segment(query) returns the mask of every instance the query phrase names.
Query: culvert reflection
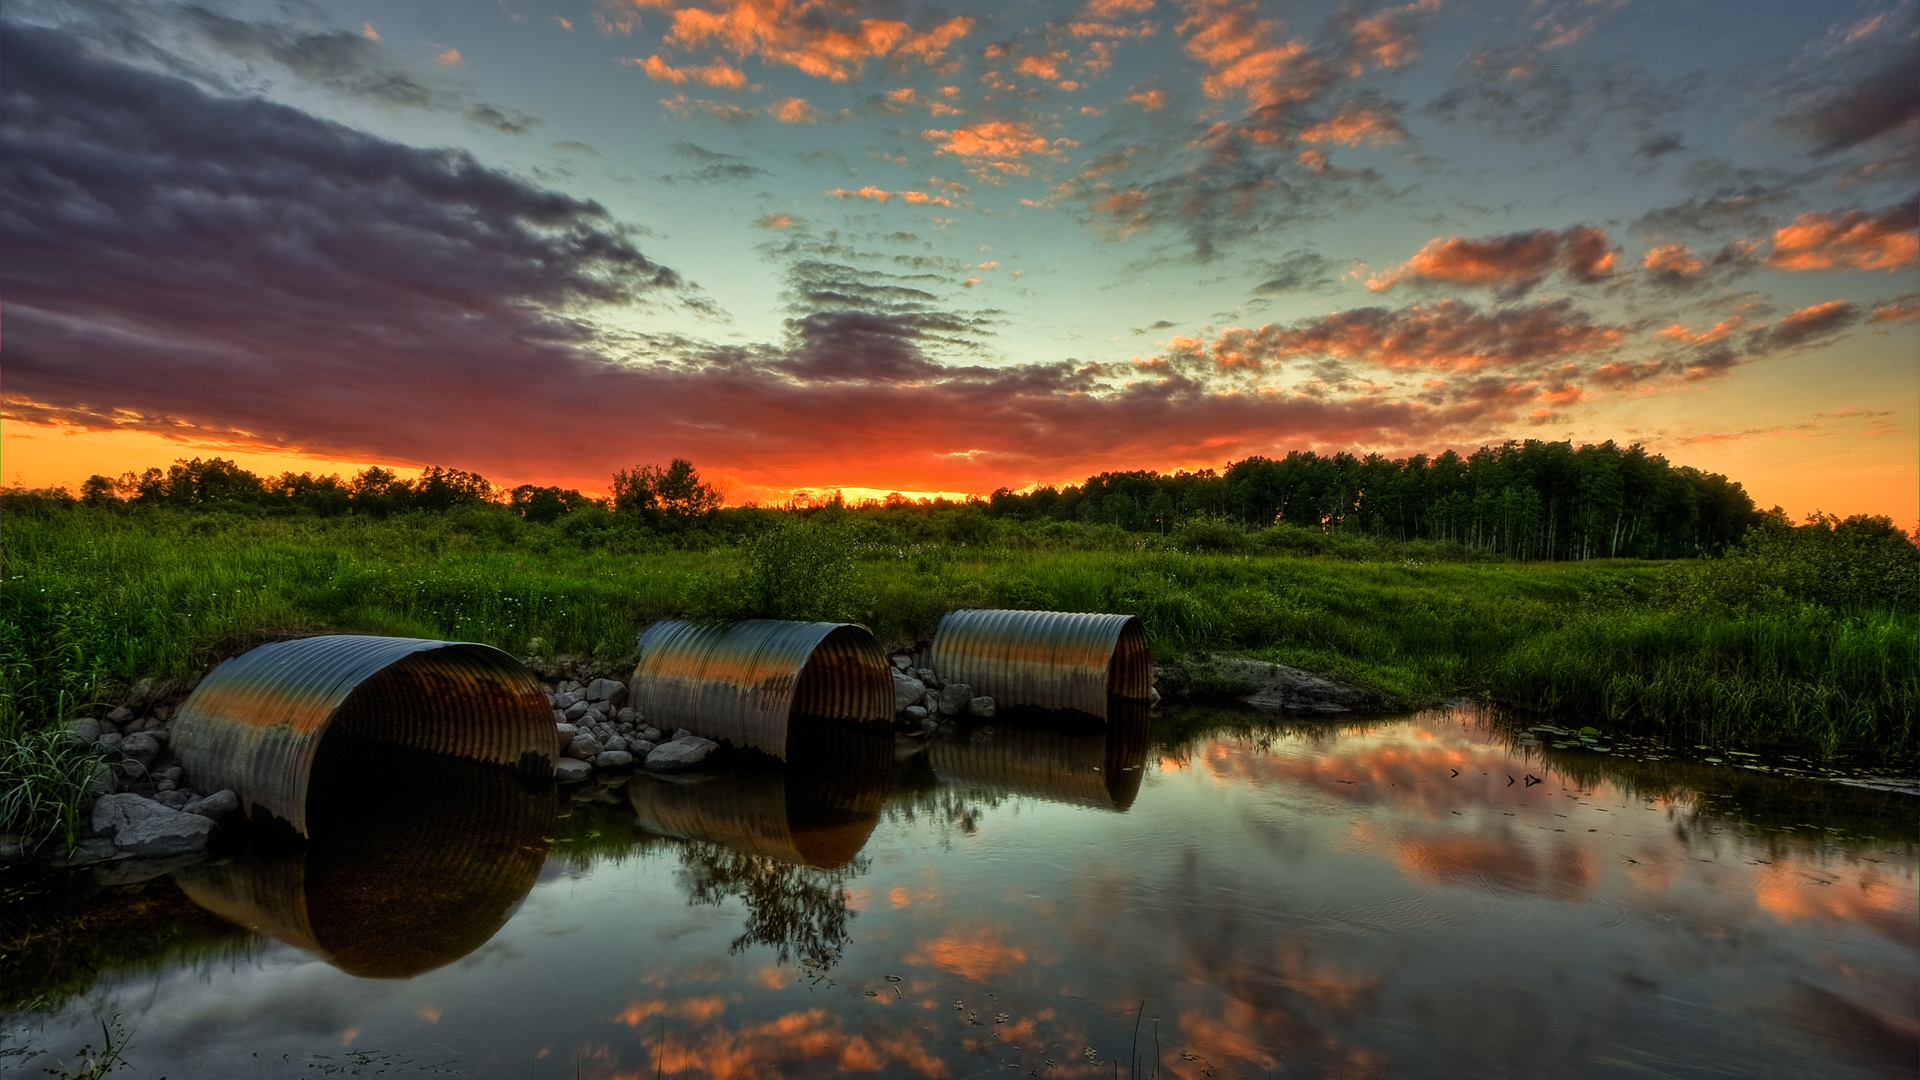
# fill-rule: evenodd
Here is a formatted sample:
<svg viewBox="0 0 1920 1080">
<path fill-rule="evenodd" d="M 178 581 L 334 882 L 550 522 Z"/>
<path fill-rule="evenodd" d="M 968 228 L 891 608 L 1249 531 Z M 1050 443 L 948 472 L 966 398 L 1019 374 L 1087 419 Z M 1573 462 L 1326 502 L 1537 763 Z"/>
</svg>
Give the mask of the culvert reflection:
<svg viewBox="0 0 1920 1080">
<path fill-rule="evenodd" d="M 768 856 L 785 862 L 828 869 L 843 867 L 853 860 L 874 830 L 888 790 L 893 761 L 891 732 L 796 714 L 790 723 L 785 765 L 764 764 L 729 770 L 725 775 L 665 778 L 639 773 L 626 787 L 640 828 L 666 837 L 709 842 L 743 853 Z"/>
<path fill-rule="evenodd" d="M 961 729 L 951 738 L 935 740 L 928 749 L 928 761 L 940 782 L 993 795 L 1017 795 L 1105 810 L 1126 812 L 1139 793 L 1149 748 L 1148 709 L 1144 703 L 1117 697 L 1108 700 L 1106 725 L 1096 726 L 1093 718 L 1058 712 L 1025 714 L 1014 709 L 991 724 Z"/>
<path fill-rule="evenodd" d="M 317 954 L 348 974 L 371 978 L 404 978 L 440 967 L 471 953 L 493 937 L 532 889 L 544 860 L 555 809 L 550 787 L 507 770 L 337 731 L 324 742 L 313 766 L 307 806 L 309 838 L 298 848 L 183 869 L 175 878 L 193 901 L 232 922 Z"/>
</svg>

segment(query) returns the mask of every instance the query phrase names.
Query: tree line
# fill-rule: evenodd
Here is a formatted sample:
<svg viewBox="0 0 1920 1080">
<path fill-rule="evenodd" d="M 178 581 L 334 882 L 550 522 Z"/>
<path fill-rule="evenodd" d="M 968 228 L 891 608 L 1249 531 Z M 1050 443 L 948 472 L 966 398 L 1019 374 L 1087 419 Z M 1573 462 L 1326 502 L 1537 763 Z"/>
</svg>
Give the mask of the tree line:
<svg viewBox="0 0 1920 1080">
<path fill-rule="evenodd" d="M 1110 523 L 1132 531 L 1168 531 L 1196 518 L 1231 521 L 1253 529 L 1277 525 L 1403 541 L 1444 541 L 1524 559 L 1665 558 L 1717 553 L 1741 537 L 1763 517 L 1741 485 L 1725 476 L 1673 464 L 1637 445 L 1622 448 L 1612 441 L 1591 445 L 1529 440 L 1483 448 L 1463 457 L 1453 451 L 1400 458 L 1295 452 L 1281 459 L 1254 456 L 1216 470 L 1165 474 L 1145 471 L 1104 473 L 1063 489 L 1044 487 L 1025 493 L 997 490 L 988 501 L 994 515 Z"/>
<path fill-rule="evenodd" d="M 1072 486 L 996 491 L 986 498 L 913 500 L 900 495 L 851 507 L 839 498 L 784 507 L 803 514 L 851 515 L 881 529 L 927 515 L 947 533 L 986 542 L 995 530 L 1056 522 L 1191 538 L 1197 527 L 1253 533 L 1274 529 L 1390 542 L 1432 541 L 1520 559 L 1667 558 L 1720 554 L 1762 522 L 1785 523 L 1779 510 L 1761 512 L 1741 485 L 1720 474 L 1675 465 L 1642 447 L 1529 440 L 1485 447 L 1465 456 L 1452 451 L 1394 459 L 1378 455 L 1291 453 L 1282 458 L 1250 457 L 1217 470 L 1105 472 Z M 623 521 L 666 533 L 710 529 L 717 534 L 757 534 L 766 507 L 724 508 L 721 492 L 684 459 L 621 470 L 612 476 L 607 498 L 555 486 L 498 487 L 476 473 L 433 465 L 412 481 L 375 466 L 349 478 L 290 473 L 261 477 L 226 459 L 194 459 L 117 477 L 90 476 L 76 497 L 63 491 L 38 496 L 89 505 L 385 517 L 484 506 L 504 508 L 525 521 L 616 529 Z"/>
</svg>

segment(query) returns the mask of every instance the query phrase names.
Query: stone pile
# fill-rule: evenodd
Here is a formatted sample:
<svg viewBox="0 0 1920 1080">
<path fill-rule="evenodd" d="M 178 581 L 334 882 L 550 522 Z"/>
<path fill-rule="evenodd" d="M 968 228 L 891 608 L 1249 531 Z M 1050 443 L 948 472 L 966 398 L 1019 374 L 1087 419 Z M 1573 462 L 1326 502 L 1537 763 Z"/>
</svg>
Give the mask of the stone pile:
<svg viewBox="0 0 1920 1080">
<path fill-rule="evenodd" d="M 75 741 L 95 748 L 103 759 L 89 789 L 97 796 L 89 818 L 88 853 L 99 858 L 117 855 L 168 857 L 204 851 L 216 822 L 240 810 L 239 800 L 232 790 L 198 793 L 170 750 L 172 706 L 159 703 L 141 717 L 125 706 L 115 707 L 102 718 L 80 718 L 69 722 L 68 733 Z"/>
<path fill-rule="evenodd" d="M 561 783 L 582 781 L 595 772 L 618 772 L 632 769 L 637 764 L 654 772 L 678 772 L 695 768 L 717 749 L 717 743 L 680 728 L 669 735 L 646 723 L 646 718 L 635 708 L 625 705 L 628 695 L 626 683 L 601 677 L 584 684 L 571 680 L 543 686 L 553 709 L 558 751 L 555 776 Z"/>
<path fill-rule="evenodd" d="M 992 718 L 997 713 L 993 697 L 975 694 L 972 687 L 965 683 L 944 681 L 930 665 L 924 650 L 917 654 L 896 654 L 890 658 L 894 692 L 894 705 L 897 722 L 911 731 L 932 732 L 964 715 L 982 719 Z"/>
</svg>

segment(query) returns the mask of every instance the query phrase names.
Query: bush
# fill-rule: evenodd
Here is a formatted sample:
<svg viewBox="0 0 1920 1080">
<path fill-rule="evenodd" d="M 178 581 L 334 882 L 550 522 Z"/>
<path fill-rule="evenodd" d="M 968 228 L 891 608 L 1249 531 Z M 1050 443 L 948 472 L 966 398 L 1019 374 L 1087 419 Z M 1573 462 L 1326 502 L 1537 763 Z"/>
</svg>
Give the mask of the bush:
<svg viewBox="0 0 1920 1080">
<path fill-rule="evenodd" d="M 78 843 L 81 834 L 80 813 L 91 800 L 88 789 L 100 762 L 92 749 L 77 742 L 61 729 L 43 729 L 0 740 L 0 832 L 22 835 L 37 843 L 58 831 L 70 848 Z"/>
<path fill-rule="evenodd" d="M 1724 558 L 1672 568 L 1662 586 L 1668 607 L 1685 611 L 1782 611 L 1804 603 L 1839 611 L 1875 610 L 1913 612 L 1920 609 L 1920 550 L 1885 517 L 1855 516 L 1843 520 L 1827 515 L 1818 515 L 1798 529 L 1777 521 L 1753 531 Z"/>
<path fill-rule="evenodd" d="M 851 530 L 841 523 L 815 519 L 803 522 L 787 521 L 761 534 L 749 543 L 744 572 L 709 574 L 696 591 L 689 614 L 706 621 L 729 621 L 746 618 L 762 618 L 841 622 L 859 619 L 872 605 L 862 585 L 857 560 L 858 545 Z"/>
</svg>

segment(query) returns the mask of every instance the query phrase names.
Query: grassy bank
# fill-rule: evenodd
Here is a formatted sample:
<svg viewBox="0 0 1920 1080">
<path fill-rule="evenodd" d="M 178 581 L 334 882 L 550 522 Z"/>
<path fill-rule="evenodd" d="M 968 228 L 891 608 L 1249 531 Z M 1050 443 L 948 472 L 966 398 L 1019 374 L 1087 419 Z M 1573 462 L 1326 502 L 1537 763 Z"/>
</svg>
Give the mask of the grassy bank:
<svg viewBox="0 0 1920 1080">
<path fill-rule="evenodd" d="M 257 517 L 213 512 L 16 507 L 4 522 L 5 589 L 0 591 L 0 737 L 13 743 L 144 678 L 183 679 L 264 639 L 328 630 L 481 640 L 523 656 L 583 655 L 614 663 L 631 652 L 635 627 L 659 617 L 832 616 L 864 620 L 889 644 L 928 639 L 944 611 L 974 606 L 1120 611 L 1141 617 L 1160 656 L 1204 650 L 1241 652 L 1366 683 L 1404 706 L 1466 691 L 1533 708 L 1734 741 L 1783 741 L 1890 756 L 1911 755 L 1920 696 L 1920 616 L 1880 579 L 1905 572 L 1898 563 L 1823 587 L 1840 600 L 1822 603 L 1803 594 L 1810 570 L 1761 561 L 1528 563 L 1494 560 L 1442 545 L 1348 541 L 1284 527 L 1256 533 L 1196 525 L 1163 537 L 1075 524 L 886 523 L 850 514 L 817 516 L 803 526 L 770 511 L 724 532 L 664 537 L 607 524 L 531 523 L 498 506 L 388 517 Z"/>
</svg>

